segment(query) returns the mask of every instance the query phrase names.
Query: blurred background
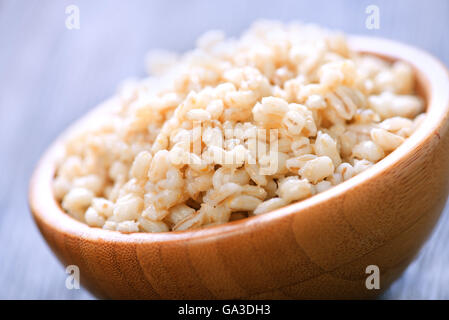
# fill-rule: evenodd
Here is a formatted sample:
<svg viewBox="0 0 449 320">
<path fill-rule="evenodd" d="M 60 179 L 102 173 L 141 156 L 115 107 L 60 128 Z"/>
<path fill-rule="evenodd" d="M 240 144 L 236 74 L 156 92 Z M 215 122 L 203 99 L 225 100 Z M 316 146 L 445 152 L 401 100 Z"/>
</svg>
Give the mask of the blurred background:
<svg viewBox="0 0 449 320">
<path fill-rule="evenodd" d="M 316 23 L 350 33 L 387 37 L 414 45 L 431 52 L 449 66 L 449 0 L 407 0 L 385 1 L 368 0 L 258 1 L 229 0 L 223 1 L 180 1 L 98 1 L 28 1 L 0 0 L 0 197 L 0 299 L 94 299 L 85 289 L 69 290 L 65 287 L 66 274 L 63 267 L 52 254 L 32 221 L 27 204 L 27 186 L 34 166 L 47 146 L 67 125 L 113 93 L 123 79 L 145 76 L 144 58 L 148 49 L 161 48 L 181 52 L 193 48 L 197 37 L 209 29 L 223 29 L 228 36 L 236 36 L 256 19 L 265 18 L 286 21 L 298 20 Z M 446 209 L 435 231 L 415 261 L 402 276 L 381 298 L 388 299 L 449 299 L 449 208 Z M 369 5 L 378 6 L 380 15 L 380 29 L 368 29 L 365 24 L 368 15 L 365 11 Z M 73 4 L 79 9 L 80 29 L 66 28 L 66 7 Z"/>
</svg>

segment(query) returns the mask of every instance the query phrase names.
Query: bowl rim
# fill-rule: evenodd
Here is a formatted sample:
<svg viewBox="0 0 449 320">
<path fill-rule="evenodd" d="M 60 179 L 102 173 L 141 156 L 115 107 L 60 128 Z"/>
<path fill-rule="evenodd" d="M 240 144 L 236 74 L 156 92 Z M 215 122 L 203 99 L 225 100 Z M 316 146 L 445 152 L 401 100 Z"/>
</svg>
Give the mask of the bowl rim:
<svg viewBox="0 0 449 320">
<path fill-rule="evenodd" d="M 436 135 L 439 139 L 439 130 L 448 124 L 449 110 L 449 73 L 444 64 L 428 53 L 420 49 L 395 41 L 377 37 L 350 35 L 348 40 L 351 50 L 380 56 L 384 58 L 408 62 L 413 67 L 425 90 L 427 98 L 427 116 L 417 130 L 400 146 L 386 157 L 368 169 L 350 179 L 314 196 L 264 214 L 226 223 L 198 229 L 157 233 L 124 233 L 92 227 L 71 217 L 61 209 L 53 195 L 51 182 L 54 176 L 56 159 L 61 153 L 63 138 L 72 127 L 90 117 L 91 113 L 98 109 L 108 101 L 95 108 L 76 121 L 74 125 L 65 130 L 47 150 L 37 165 L 32 176 L 29 187 L 29 205 L 34 218 L 38 223 L 43 223 L 62 233 L 93 241 L 104 241 L 114 243 L 151 243 L 170 242 L 182 240 L 199 241 L 215 240 L 221 237 L 245 233 L 256 225 L 260 226 L 273 223 L 316 206 L 324 202 L 340 196 L 351 189 L 368 183 L 411 154 Z"/>
</svg>

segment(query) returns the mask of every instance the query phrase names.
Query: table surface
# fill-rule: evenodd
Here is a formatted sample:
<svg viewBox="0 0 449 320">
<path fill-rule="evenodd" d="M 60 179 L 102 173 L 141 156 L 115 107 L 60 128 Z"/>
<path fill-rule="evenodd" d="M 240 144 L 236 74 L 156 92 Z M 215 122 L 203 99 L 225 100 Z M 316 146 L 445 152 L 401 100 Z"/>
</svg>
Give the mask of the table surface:
<svg viewBox="0 0 449 320">
<path fill-rule="evenodd" d="M 215 1 L 25 1 L 0 0 L 0 144 L 1 148 L 0 169 L 0 299 L 93 299 L 87 290 L 69 290 L 65 288 L 66 272 L 44 242 L 31 218 L 27 203 L 27 185 L 34 166 L 46 147 L 69 123 L 112 94 L 121 81 L 127 78 L 144 76 L 144 57 L 148 49 L 164 48 L 180 52 L 190 49 L 199 35 L 209 29 L 222 29 L 229 35 L 236 36 L 253 21 L 259 18 L 312 22 L 351 33 L 388 37 L 418 46 L 432 53 L 449 66 L 449 1 L 374 1 L 239 1 L 233 0 Z M 389 299 L 449 299 L 449 216 L 447 207 L 438 225 L 419 255 L 402 276 L 382 297 Z M 77 5 L 80 13 L 80 30 L 70 30 L 65 27 L 66 7 L 71 4 Z M 380 30 L 370 30 L 365 27 L 366 7 L 375 4 L 380 9 Z"/>
</svg>

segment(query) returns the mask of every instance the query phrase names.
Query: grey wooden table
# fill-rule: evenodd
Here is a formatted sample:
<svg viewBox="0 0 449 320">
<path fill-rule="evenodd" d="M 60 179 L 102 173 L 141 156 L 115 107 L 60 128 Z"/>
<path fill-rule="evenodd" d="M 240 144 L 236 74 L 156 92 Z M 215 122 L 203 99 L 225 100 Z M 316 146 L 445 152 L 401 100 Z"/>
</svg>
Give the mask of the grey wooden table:
<svg viewBox="0 0 449 320">
<path fill-rule="evenodd" d="M 256 18 L 270 18 L 288 21 L 297 19 L 308 22 L 314 22 L 348 32 L 388 37 L 410 43 L 429 51 L 449 65 L 449 1 L 441 0 L 413 1 L 354 1 L 240 1 L 234 0 L 216 1 L 27 1 L 0 0 L 0 254 L 0 299 L 87 299 L 94 298 L 85 290 L 68 290 L 65 286 L 66 272 L 47 247 L 30 217 L 27 202 L 27 185 L 33 167 L 48 144 L 72 121 L 113 93 L 120 81 L 128 77 L 140 77 L 144 75 L 144 57 L 147 50 L 153 48 L 164 48 L 183 52 L 192 47 L 196 38 L 207 29 L 222 29 L 229 35 L 237 35 Z M 449 214 L 445 212 L 433 234 L 417 258 L 398 281 L 384 294 L 383 298 L 449 299 Z M 368 5 L 377 5 L 380 10 L 380 30 L 368 30 L 365 25 L 366 15 L 365 10 Z M 76 4 L 80 12 L 80 30 L 66 28 L 66 6 Z"/>
</svg>

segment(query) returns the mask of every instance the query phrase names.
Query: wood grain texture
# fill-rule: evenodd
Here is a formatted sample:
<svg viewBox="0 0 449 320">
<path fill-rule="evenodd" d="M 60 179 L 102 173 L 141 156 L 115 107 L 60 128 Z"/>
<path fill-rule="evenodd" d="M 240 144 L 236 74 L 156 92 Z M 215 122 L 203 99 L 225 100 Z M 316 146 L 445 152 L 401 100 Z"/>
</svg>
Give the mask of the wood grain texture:
<svg viewBox="0 0 449 320">
<path fill-rule="evenodd" d="M 408 62 L 416 69 L 418 90 L 427 102 L 427 116 L 420 128 L 395 151 L 370 169 L 343 183 L 313 197 L 263 215 L 209 228 L 184 232 L 126 234 L 90 227 L 73 219 L 62 211 L 54 198 L 51 185 L 64 137 L 59 138 L 44 156 L 34 173 L 30 187 L 30 205 L 35 219 L 46 241 L 64 265 L 77 265 L 83 274 L 82 283 L 99 297 L 119 299 L 252 299 L 366 298 L 376 296 L 382 291 L 366 289 L 366 266 L 375 265 L 380 269 L 381 288 L 386 289 L 408 265 L 430 233 L 443 210 L 449 191 L 449 74 L 443 64 L 424 52 L 395 42 L 373 38 L 354 37 L 350 39 L 351 46 L 358 50 Z M 113 99 L 99 107 L 100 112 L 112 104 Z M 91 114 L 74 125 L 82 126 L 85 119 L 99 116 Z"/>
<path fill-rule="evenodd" d="M 272 18 L 286 21 L 296 19 L 316 23 L 354 33 L 388 37 L 412 44 L 431 52 L 449 65 L 449 43 L 446 38 L 449 27 L 449 2 L 444 0 L 350 1 L 317 0 L 313 1 L 257 1 L 257 6 L 251 1 L 112 1 L 24 1 L 2 0 L 0 4 L 0 37 L 1 41 L 0 60 L 0 144 L 1 148 L 0 195 L 0 255 L 0 298 L 88 299 L 93 297 L 85 290 L 66 290 L 65 285 L 66 273 L 45 244 L 29 214 L 26 197 L 29 178 L 36 163 L 51 141 L 71 122 L 114 92 L 116 86 L 126 77 L 143 76 L 143 61 L 146 50 L 153 48 L 165 48 L 182 52 L 192 47 L 197 36 L 210 28 L 220 28 L 230 35 L 237 35 L 252 21 L 258 18 Z M 419 256 L 408 268 L 402 277 L 384 294 L 383 298 L 449 299 L 449 274 L 446 269 L 449 264 L 449 214 L 445 213 Z M 70 4 L 79 5 L 81 17 L 81 29 L 69 31 L 65 27 L 65 7 Z M 379 5 L 381 24 L 379 30 L 366 30 L 365 25 L 365 7 L 371 4 Z M 204 279 L 209 283 L 214 279 Z"/>
</svg>

